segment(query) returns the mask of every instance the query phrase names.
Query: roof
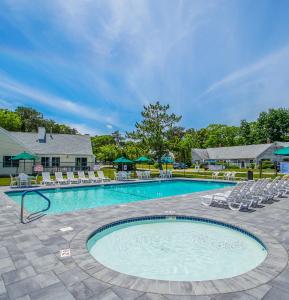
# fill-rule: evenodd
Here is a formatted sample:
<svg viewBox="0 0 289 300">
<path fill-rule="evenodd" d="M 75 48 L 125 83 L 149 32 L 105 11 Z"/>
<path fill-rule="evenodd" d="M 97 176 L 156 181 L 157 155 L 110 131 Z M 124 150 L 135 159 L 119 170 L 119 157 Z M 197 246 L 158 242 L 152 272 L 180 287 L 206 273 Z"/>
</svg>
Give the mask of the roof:
<svg viewBox="0 0 289 300">
<path fill-rule="evenodd" d="M 38 141 L 38 133 L 14 132 L 9 132 L 9 135 L 13 138 L 18 141 L 28 149 L 37 154 L 56 154 L 87 155 L 93 155 L 92 150 L 90 137 L 87 135 L 81 135 L 59 134 L 46 134 L 46 142 L 42 142 L 42 143 Z"/>
<path fill-rule="evenodd" d="M 200 149 L 194 148 L 196 149 L 192 149 L 199 157 L 200 159 L 205 160 L 209 159 L 209 155 L 207 151 L 207 149 Z"/>
<path fill-rule="evenodd" d="M 273 145 L 274 144 L 258 144 L 256 145 L 245 145 L 241 146 L 223 147 L 216 148 L 198 149 L 193 149 L 193 150 L 200 158 L 205 160 L 210 159 L 216 160 L 237 159 L 254 159 L 256 158 Z"/>
</svg>

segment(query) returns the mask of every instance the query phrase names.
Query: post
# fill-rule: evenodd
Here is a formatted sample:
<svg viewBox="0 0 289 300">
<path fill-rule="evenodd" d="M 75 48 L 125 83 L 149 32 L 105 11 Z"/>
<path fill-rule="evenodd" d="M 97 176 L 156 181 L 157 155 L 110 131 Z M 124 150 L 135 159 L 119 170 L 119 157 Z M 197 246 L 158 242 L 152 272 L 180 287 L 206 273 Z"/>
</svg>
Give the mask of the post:
<svg viewBox="0 0 289 300">
<path fill-rule="evenodd" d="M 259 169 L 259 178 L 262 178 L 262 160 L 260 160 Z"/>
</svg>

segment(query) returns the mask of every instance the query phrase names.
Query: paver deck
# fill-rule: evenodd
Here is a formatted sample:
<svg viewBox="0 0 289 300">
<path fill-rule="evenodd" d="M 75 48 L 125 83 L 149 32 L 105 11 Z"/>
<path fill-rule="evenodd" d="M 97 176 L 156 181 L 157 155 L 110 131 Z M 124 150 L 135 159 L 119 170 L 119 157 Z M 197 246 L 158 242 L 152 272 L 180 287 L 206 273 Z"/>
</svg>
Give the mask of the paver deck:
<svg viewBox="0 0 289 300">
<path fill-rule="evenodd" d="M 98 264 L 83 251 L 84 239 L 87 233 L 103 224 L 126 218 L 146 215 L 165 214 L 183 214 L 215 219 L 221 221 L 255 229 L 257 233 L 262 232 L 276 240 L 276 244 L 281 244 L 288 254 L 289 248 L 289 198 L 283 198 L 270 204 L 265 205 L 249 212 L 237 212 L 218 207 L 206 207 L 201 204 L 201 195 L 208 194 L 213 191 L 181 196 L 170 197 L 163 199 L 137 202 L 115 206 L 109 206 L 71 212 L 59 215 L 48 215 L 38 220 L 28 224 L 20 224 L 19 219 L 19 206 L 9 199 L 4 193 L 0 191 L 0 299 L 21 299 L 25 300 L 44 299 L 65 299 L 142 300 L 192 300 L 197 299 L 201 300 L 242 299 L 254 300 L 258 299 L 289 300 L 289 269 L 287 265 L 282 272 L 274 275 L 271 280 L 265 283 L 258 284 L 258 275 L 252 273 L 248 278 L 256 287 L 236 292 L 220 293 L 208 295 L 189 296 L 173 295 L 164 288 L 161 293 L 152 293 L 141 291 L 135 287 L 140 286 L 140 281 L 132 284 L 127 283 L 130 288 L 120 287 L 118 283 L 124 278 L 111 278 L 110 283 L 103 281 L 104 267 Z M 60 257 L 60 250 L 71 248 L 71 256 L 65 257 Z M 179 285 L 179 289 L 190 289 L 189 284 Z M 73 230 L 61 231 L 64 227 L 72 227 Z M 232 287 L 239 284 L 232 279 Z M 217 285 L 212 284 L 211 289 L 218 289 Z M 106 277 L 113 276 L 106 272 Z M 276 256 L 276 266 L 278 262 L 278 256 Z M 200 286 L 200 291 L 204 287 Z"/>
</svg>

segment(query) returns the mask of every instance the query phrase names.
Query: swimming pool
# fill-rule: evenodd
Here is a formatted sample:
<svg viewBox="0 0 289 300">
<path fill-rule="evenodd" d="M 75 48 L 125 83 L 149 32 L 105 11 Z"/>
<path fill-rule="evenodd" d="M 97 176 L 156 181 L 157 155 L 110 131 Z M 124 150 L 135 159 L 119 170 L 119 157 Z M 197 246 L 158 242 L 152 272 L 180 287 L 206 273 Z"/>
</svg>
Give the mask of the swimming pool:
<svg viewBox="0 0 289 300">
<path fill-rule="evenodd" d="M 216 189 L 232 186 L 234 184 L 230 183 L 203 181 L 178 180 L 172 180 L 168 181 L 158 181 L 141 183 L 114 184 L 95 186 L 88 186 L 40 190 L 42 193 L 51 200 L 51 204 L 50 209 L 45 213 L 50 214 L 56 214 L 90 208 L 134 202 L 184 194 Z M 28 194 L 25 198 L 25 209 L 29 212 L 39 211 L 45 208 L 47 204 L 38 194 Z M 8 196 L 17 203 L 20 204 L 22 192 L 13 192 L 7 192 Z"/>
<path fill-rule="evenodd" d="M 263 243 L 250 233 L 233 226 L 216 221 L 184 216 L 157 216 L 153 217 L 144 217 L 121 221 L 116 224 L 112 224 L 100 229 L 88 240 L 87 247 L 90 253 L 99 263 L 112 270 L 129 275 L 149 279 L 175 281 L 203 281 L 229 278 L 243 274 L 255 268 L 264 261 L 267 255 L 267 250 Z"/>
</svg>

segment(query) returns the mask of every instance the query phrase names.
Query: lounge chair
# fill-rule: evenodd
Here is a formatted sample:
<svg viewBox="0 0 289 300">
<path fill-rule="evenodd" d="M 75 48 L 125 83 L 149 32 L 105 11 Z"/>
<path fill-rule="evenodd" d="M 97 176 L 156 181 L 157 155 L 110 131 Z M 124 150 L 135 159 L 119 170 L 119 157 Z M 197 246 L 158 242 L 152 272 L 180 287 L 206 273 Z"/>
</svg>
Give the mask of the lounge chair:
<svg viewBox="0 0 289 300">
<path fill-rule="evenodd" d="M 51 179 L 50 174 L 50 172 L 42 172 L 42 179 L 41 183 L 45 185 L 48 185 L 55 184 L 55 181 Z"/>
<path fill-rule="evenodd" d="M 213 172 L 212 175 L 212 179 L 217 179 L 219 175 L 219 172 Z"/>
<path fill-rule="evenodd" d="M 79 179 L 74 177 L 74 173 L 72 172 L 67 172 L 67 180 L 69 184 L 75 183 L 79 183 Z"/>
<path fill-rule="evenodd" d="M 80 182 L 83 183 L 89 183 L 91 180 L 85 176 L 85 175 L 84 171 L 78 171 L 78 177 Z"/>
<path fill-rule="evenodd" d="M 95 175 L 94 171 L 88 171 L 88 176 L 91 182 L 101 182 L 102 181 L 101 178 L 95 176 Z"/>
<path fill-rule="evenodd" d="M 162 170 L 159 171 L 160 173 L 159 177 L 162 178 L 166 178 L 166 173 Z"/>
<path fill-rule="evenodd" d="M 137 178 L 140 180 L 144 178 L 144 172 L 140 171 L 136 171 Z"/>
<path fill-rule="evenodd" d="M 18 186 L 17 179 L 10 174 L 10 187 L 11 187 L 17 186 L 16 187 Z"/>
<path fill-rule="evenodd" d="M 98 177 L 103 181 L 110 181 L 111 179 L 110 178 L 105 176 L 103 171 L 97 171 Z"/>
<path fill-rule="evenodd" d="M 68 180 L 63 178 L 63 176 L 62 172 L 55 172 L 55 182 L 59 184 L 67 184 L 68 182 Z"/>
<path fill-rule="evenodd" d="M 28 175 L 24 173 L 20 173 L 18 177 L 18 186 L 20 187 L 24 186 L 25 187 L 29 186 L 29 177 Z"/>
<path fill-rule="evenodd" d="M 145 179 L 149 179 L 151 176 L 151 172 L 149 171 L 145 171 L 143 172 L 143 176 Z"/>
<path fill-rule="evenodd" d="M 38 183 L 38 175 L 34 176 L 36 177 L 31 177 L 30 180 L 31 185 L 37 185 Z"/>
<path fill-rule="evenodd" d="M 244 197 L 243 190 L 247 183 L 241 183 L 237 185 L 230 191 L 228 191 L 224 193 L 218 193 L 211 195 L 203 196 L 203 198 L 205 198 L 209 199 L 209 203 L 204 201 L 201 203 L 206 206 L 210 206 L 213 204 L 223 205 L 227 206 L 232 210 L 238 210 L 238 211 L 244 208 L 245 208 L 249 209 L 253 204 L 253 200 L 247 199 Z"/>
</svg>

